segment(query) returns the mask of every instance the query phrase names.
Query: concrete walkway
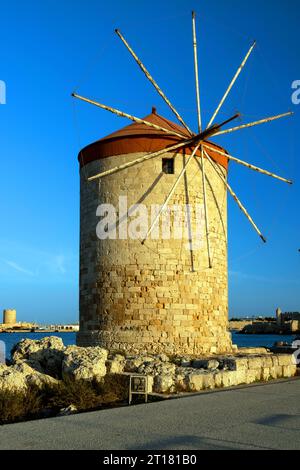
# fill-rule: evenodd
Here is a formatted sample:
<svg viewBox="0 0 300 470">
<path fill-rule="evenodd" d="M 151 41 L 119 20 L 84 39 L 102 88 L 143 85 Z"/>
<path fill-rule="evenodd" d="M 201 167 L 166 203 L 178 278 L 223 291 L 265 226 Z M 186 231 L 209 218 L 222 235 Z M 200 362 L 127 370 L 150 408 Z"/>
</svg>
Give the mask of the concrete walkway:
<svg viewBox="0 0 300 470">
<path fill-rule="evenodd" d="M 223 390 L 180 399 L 164 401 L 156 403 L 88 413 L 71 416 L 10 425 L 0 426 L 0 449 L 73 449 L 136 450 L 141 449 L 152 450 L 232 449 L 300 449 L 300 379 L 285 381 L 230 390 Z"/>
</svg>

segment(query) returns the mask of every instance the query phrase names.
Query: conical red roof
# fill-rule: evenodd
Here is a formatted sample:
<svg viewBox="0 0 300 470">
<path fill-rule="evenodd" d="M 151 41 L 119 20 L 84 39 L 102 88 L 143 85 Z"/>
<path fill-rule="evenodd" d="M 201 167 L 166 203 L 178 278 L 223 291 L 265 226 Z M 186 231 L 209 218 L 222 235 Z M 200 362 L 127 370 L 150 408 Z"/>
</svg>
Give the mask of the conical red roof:
<svg viewBox="0 0 300 470">
<path fill-rule="evenodd" d="M 100 142 L 112 139 L 123 137 L 143 135 L 153 135 L 166 136 L 166 134 L 159 130 L 149 127 L 144 124 L 133 123 L 103 138 Z M 159 126 L 169 130 L 177 132 L 182 134 L 188 138 L 190 138 L 188 131 L 183 127 L 157 114 L 155 108 L 152 108 L 152 113 L 149 115 L 143 118 L 143 120 Z M 175 137 L 176 140 L 176 136 L 171 136 Z"/>
<path fill-rule="evenodd" d="M 133 123 L 85 147 L 79 154 L 78 158 L 82 167 L 92 161 L 112 156 L 143 152 L 154 152 L 176 144 L 180 142 L 181 138 L 174 135 L 169 135 L 159 130 L 149 127 L 144 124 Z M 154 107 L 151 114 L 142 119 L 164 128 L 170 130 L 183 134 L 187 139 L 191 136 L 185 128 L 157 114 Z M 210 150 L 209 155 L 222 166 L 227 169 L 228 165 L 228 159 Z M 193 146 L 179 149 L 178 153 L 192 154 Z M 217 145 L 210 142 L 210 146 L 223 150 L 222 148 Z"/>
</svg>

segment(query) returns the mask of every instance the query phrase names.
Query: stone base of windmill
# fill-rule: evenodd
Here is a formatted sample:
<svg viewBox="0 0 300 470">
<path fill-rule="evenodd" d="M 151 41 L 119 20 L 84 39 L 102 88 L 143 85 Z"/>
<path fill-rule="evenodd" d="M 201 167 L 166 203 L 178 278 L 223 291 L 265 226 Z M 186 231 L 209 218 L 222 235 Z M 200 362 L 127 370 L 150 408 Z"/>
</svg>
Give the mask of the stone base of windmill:
<svg viewBox="0 0 300 470">
<path fill-rule="evenodd" d="M 298 373 L 293 356 L 289 354 L 272 354 L 263 348 L 239 349 L 236 354 L 225 356 L 214 356 L 210 358 L 174 357 L 170 359 L 166 355 L 144 357 L 140 356 L 125 360 L 124 369 L 128 372 L 147 375 L 150 386 L 150 392 L 165 394 L 176 394 L 184 392 L 198 392 L 204 390 L 210 390 L 273 380 L 294 377 Z M 116 371 L 118 366 L 116 361 L 120 361 L 120 357 L 116 357 L 111 363 Z M 119 364 L 119 374 L 123 365 Z"/>
<path fill-rule="evenodd" d="M 13 351 L 11 365 L 0 365 L 0 390 L 6 388 L 15 390 L 24 389 L 34 383 L 42 388 L 46 384 L 58 383 L 62 381 L 77 380 L 95 382 L 102 382 L 107 375 L 116 376 L 116 380 L 123 376 L 124 384 L 132 373 L 148 377 L 148 393 L 174 395 L 235 386 L 284 378 L 289 378 L 297 375 L 297 368 L 293 355 L 289 354 L 274 354 L 263 348 L 237 349 L 235 353 L 228 355 L 216 355 L 209 358 L 190 356 L 168 356 L 164 354 L 148 354 L 129 355 L 109 351 L 100 347 L 91 347 L 65 346 L 60 338 L 52 337 L 39 340 L 23 340 L 15 346 Z"/>
</svg>

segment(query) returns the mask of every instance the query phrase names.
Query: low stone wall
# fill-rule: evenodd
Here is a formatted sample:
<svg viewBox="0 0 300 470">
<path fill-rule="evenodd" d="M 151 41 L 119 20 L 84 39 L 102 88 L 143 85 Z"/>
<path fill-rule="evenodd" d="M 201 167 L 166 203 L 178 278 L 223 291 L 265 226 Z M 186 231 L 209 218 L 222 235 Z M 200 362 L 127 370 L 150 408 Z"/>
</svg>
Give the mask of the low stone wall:
<svg viewBox="0 0 300 470">
<path fill-rule="evenodd" d="M 265 382 L 271 380 L 283 378 L 289 378 L 295 376 L 297 371 L 297 367 L 293 362 L 293 357 L 289 354 L 266 354 L 257 356 L 244 356 L 226 359 L 227 365 L 225 370 L 219 369 L 205 373 L 193 372 L 187 377 L 181 381 L 177 377 L 177 382 L 182 391 L 196 392 L 201 390 L 235 386 L 245 384 L 249 384 L 257 382 Z M 214 358 L 218 361 L 222 362 L 222 358 Z"/>
<path fill-rule="evenodd" d="M 198 392 L 204 390 L 229 387 L 284 378 L 289 378 L 295 376 L 297 372 L 297 367 L 291 354 L 275 354 L 259 351 L 258 354 L 246 349 L 244 351 L 232 356 L 214 356 L 207 359 L 184 357 L 179 357 L 169 360 L 161 362 L 157 360 L 157 358 L 145 357 L 134 358 L 126 362 L 125 369 L 126 372 L 137 373 L 148 376 L 148 382 L 151 386 L 149 391 L 160 393 L 177 394 L 181 392 Z"/>
</svg>

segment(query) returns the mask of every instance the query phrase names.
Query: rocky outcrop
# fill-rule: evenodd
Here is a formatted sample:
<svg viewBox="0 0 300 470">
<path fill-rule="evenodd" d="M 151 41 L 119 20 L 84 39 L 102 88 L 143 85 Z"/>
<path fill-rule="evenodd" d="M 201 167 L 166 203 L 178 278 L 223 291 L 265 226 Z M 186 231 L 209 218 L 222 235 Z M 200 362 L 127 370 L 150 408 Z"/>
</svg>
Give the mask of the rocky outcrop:
<svg viewBox="0 0 300 470">
<path fill-rule="evenodd" d="M 65 347 L 61 338 L 51 336 L 53 337 L 47 337 L 40 340 L 35 340 L 25 339 L 18 343 L 13 349 L 11 354 L 13 365 L 24 361 L 29 361 L 31 366 L 36 370 L 56 378 L 61 378 L 62 372 L 62 359 L 63 361 Z"/>
<path fill-rule="evenodd" d="M 33 385 L 40 389 L 47 385 L 56 385 L 59 381 L 48 375 L 36 370 L 26 361 L 22 362 L 19 362 L 12 366 L 0 365 L 0 390 L 17 391 L 17 392 L 24 391 L 29 387 L 27 386 Z"/>
<path fill-rule="evenodd" d="M 119 354 L 114 354 L 116 355 L 111 356 L 106 362 L 107 373 L 112 374 L 120 374 L 124 372 L 125 365 L 126 361 L 124 356 Z"/>
<path fill-rule="evenodd" d="M 130 355 L 111 353 L 100 347 L 81 347 L 73 346 L 65 347 L 60 338 L 52 337 L 35 341 L 26 339 L 17 344 L 12 353 L 12 365 L 9 367 L 5 365 L 0 365 L 0 390 L 24 390 L 32 384 L 42 389 L 45 385 L 53 385 L 58 384 L 59 380 L 70 381 L 77 381 L 102 382 L 105 375 L 135 374 L 148 376 L 148 392 L 155 392 L 161 394 L 170 394 L 184 392 L 193 392 L 269 380 L 284 377 L 295 376 L 297 368 L 291 354 L 273 354 L 262 348 L 249 348 L 241 349 L 237 354 L 226 356 L 214 356 L 209 358 L 184 355 L 170 358 L 164 354 L 152 354 Z"/>
<path fill-rule="evenodd" d="M 25 374 L 12 367 L 9 367 L 5 365 L 0 365 L 0 391 L 4 390 L 7 391 L 17 391 L 15 392 L 24 391 L 27 389 L 27 383 Z"/>
<path fill-rule="evenodd" d="M 106 363 L 108 356 L 108 351 L 99 347 L 90 347 L 84 348 L 73 346 L 71 346 L 66 348 L 63 354 L 62 369 L 62 378 L 65 380 L 75 380 L 100 381 L 107 374 Z"/>
<path fill-rule="evenodd" d="M 37 370 L 32 365 L 28 360 L 23 362 L 19 362 L 15 364 L 12 368 L 20 373 L 24 376 L 27 385 L 33 385 L 40 389 L 47 385 L 53 386 L 58 384 L 59 380 L 56 379 L 49 375 Z"/>
</svg>

